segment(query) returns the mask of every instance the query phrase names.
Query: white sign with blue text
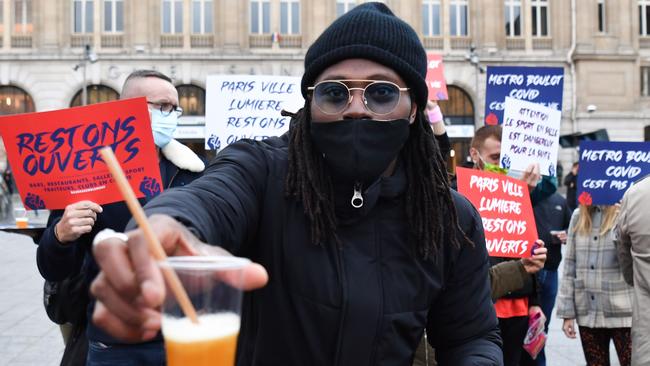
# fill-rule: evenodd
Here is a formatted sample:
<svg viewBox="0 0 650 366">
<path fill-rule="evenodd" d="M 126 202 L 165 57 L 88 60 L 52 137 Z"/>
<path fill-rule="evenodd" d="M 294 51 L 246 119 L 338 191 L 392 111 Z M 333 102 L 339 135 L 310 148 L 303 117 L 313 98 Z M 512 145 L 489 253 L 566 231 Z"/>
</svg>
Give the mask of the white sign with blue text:
<svg viewBox="0 0 650 366">
<path fill-rule="evenodd" d="M 207 79 L 206 106 L 205 145 L 206 150 L 219 150 L 232 143 L 241 139 L 248 139 L 261 140 L 268 137 L 281 135 L 289 129 L 290 117 L 281 116 L 281 111 L 297 112 L 305 103 L 300 90 L 300 77 L 260 75 L 209 75 Z"/>
<path fill-rule="evenodd" d="M 536 162 L 540 164 L 540 171 L 541 175 L 555 176 L 559 143 L 559 137 L 561 118 L 561 111 L 535 103 L 506 97 L 505 105 L 500 166 L 507 169 L 518 171 L 524 171 L 529 164 Z"/>
</svg>

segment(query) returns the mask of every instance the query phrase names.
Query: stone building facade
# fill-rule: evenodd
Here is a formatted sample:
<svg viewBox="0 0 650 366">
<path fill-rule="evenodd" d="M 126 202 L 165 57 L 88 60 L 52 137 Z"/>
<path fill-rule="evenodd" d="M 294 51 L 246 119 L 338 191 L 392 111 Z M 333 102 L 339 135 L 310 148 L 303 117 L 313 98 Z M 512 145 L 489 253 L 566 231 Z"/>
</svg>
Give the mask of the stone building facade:
<svg viewBox="0 0 650 366">
<path fill-rule="evenodd" d="M 198 142 L 202 136 L 206 76 L 210 74 L 247 74 L 302 75 L 302 61 L 307 48 L 330 22 L 363 0 L 0 0 L 0 114 L 57 109 L 80 104 L 84 80 L 89 85 L 88 102 L 115 99 L 127 74 L 136 68 L 153 68 L 170 75 L 181 89 L 181 102 L 188 115 L 183 118 L 181 136 Z M 386 4 L 418 31 L 427 50 L 443 54 L 447 81 L 450 86 L 450 101 L 441 102 L 453 138 L 457 162 L 466 157 L 467 143 L 476 127 L 482 125 L 485 99 L 485 66 L 494 65 L 563 67 L 565 71 L 562 132 L 566 134 L 607 128 L 611 140 L 643 141 L 650 111 L 650 0 L 384 0 Z M 577 157 L 574 149 L 562 149 L 560 156 L 565 167 Z"/>
</svg>

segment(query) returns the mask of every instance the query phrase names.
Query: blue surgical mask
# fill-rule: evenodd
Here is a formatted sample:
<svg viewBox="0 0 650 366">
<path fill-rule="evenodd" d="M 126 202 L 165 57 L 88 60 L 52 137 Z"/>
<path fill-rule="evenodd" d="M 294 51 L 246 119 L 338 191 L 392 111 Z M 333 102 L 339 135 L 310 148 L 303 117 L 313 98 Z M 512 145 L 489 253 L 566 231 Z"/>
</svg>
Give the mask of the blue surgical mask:
<svg viewBox="0 0 650 366">
<path fill-rule="evenodd" d="M 171 141 L 173 134 L 177 127 L 178 123 L 178 116 L 174 111 L 165 117 L 159 109 L 153 109 L 155 110 L 150 110 L 152 127 L 154 142 L 157 147 L 162 148 L 168 144 Z"/>
</svg>

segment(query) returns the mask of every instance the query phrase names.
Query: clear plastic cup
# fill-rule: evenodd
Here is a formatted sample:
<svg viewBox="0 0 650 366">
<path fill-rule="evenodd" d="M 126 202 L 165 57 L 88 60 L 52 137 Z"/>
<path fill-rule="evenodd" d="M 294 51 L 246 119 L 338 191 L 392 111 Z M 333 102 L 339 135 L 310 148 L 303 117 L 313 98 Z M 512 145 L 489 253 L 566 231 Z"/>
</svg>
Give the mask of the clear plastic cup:
<svg viewBox="0 0 650 366">
<path fill-rule="evenodd" d="M 28 228 L 29 223 L 29 219 L 27 216 L 27 212 L 25 208 L 21 207 L 16 207 L 18 208 L 14 208 L 14 212 L 15 224 L 17 228 L 24 229 Z"/>
<path fill-rule="evenodd" d="M 190 256 L 186 257 L 170 257 L 166 260 L 158 263 L 163 270 L 170 268 L 176 272 L 198 315 L 199 324 L 194 324 L 183 312 L 168 284 L 162 311 L 162 330 L 165 343 L 168 366 L 192 365 L 197 366 L 233 366 L 235 362 L 236 345 L 240 327 L 240 321 L 244 267 L 250 263 L 249 259 L 227 256 Z"/>
</svg>

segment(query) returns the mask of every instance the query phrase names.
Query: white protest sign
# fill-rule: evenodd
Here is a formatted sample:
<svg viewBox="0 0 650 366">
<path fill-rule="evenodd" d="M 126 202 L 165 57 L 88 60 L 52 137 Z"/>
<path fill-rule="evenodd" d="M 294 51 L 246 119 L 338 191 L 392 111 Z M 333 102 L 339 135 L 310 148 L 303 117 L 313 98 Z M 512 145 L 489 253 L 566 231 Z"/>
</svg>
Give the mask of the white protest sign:
<svg viewBox="0 0 650 366">
<path fill-rule="evenodd" d="M 540 173 L 544 175 L 555 176 L 559 143 L 559 134 L 561 119 L 561 112 L 555 109 L 543 106 L 539 104 L 506 97 L 504 115 L 503 132 L 501 144 L 501 167 L 512 170 L 523 171 L 530 163 L 538 162 L 540 166 Z"/>
<path fill-rule="evenodd" d="M 281 116 L 281 110 L 296 112 L 305 104 L 300 89 L 300 77 L 257 75 L 211 75 L 207 76 L 206 107 L 205 149 L 218 150 L 240 139 L 251 139 L 260 140 L 272 136 L 279 136 L 288 130 L 290 118 Z"/>
</svg>

